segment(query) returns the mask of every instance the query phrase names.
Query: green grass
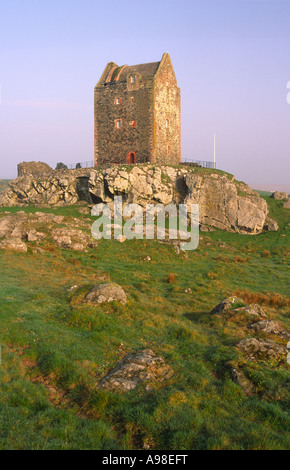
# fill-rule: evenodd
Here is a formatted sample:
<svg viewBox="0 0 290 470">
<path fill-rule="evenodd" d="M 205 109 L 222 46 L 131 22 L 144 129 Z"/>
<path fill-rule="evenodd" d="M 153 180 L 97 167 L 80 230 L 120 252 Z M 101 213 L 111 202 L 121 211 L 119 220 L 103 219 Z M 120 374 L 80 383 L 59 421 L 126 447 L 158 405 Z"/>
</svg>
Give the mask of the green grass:
<svg viewBox="0 0 290 470">
<path fill-rule="evenodd" d="M 255 190 L 262 196 L 269 196 L 269 198 L 272 194 L 273 193 L 269 191 L 259 190 Z"/>
<path fill-rule="evenodd" d="M 185 256 L 176 254 L 172 246 L 154 241 L 128 241 L 122 244 L 108 240 L 101 240 L 97 249 L 83 253 L 57 249 L 39 254 L 32 253 L 20 254 L 0 251 L 1 280 L 0 285 L 0 334 L 1 338 L 0 395 L 0 449 L 141 449 L 146 443 L 153 449 L 290 449 L 285 430 L 289 425 L 289 366 L 245 362 L 234 347 L 239 340 L 252 334 L 241 323 L 210 315 L 210 310 L 224 298 L 238 291 L 258 296 L 270 317 L 281 321 L 290 329 L 290 322 L 286 305 L 289 288 L 289 214 L 278 201 L 270 199 L 270 216 L 279 220 L 279 232 L 250 236 L 216 231 L 202 236 L 199 248 Z M 128 351 L 149 347 L 165 358 L 175 372 L 174 378 L 165 386 L 148 391 L 141 387 L 123 395 L 96 390 L 96 384 Z M 127 305 L 112 304 L 93 307 L 80 302 L 90 287 L 105 278 L 122 285 L 128 295 Z M 228 361 L 243 361 L 245 373 L 257 389 L 256 396 L 247 397 L 231 379 Z M 78 206 L 52 209 L 18 208 L 1 208 L 0 212 L 23 210 L 30 212 L 40 211 L 79 217 Z M 279 308 L 266 305 L 268 299 L 279 302 Z M 177 280 L 172 284 L 166 281 L 171 272 Z M 141 261 L 149 254 L 151 262 Z M 189 287 L 193 294 L 184 292 Z"/>
</svg>

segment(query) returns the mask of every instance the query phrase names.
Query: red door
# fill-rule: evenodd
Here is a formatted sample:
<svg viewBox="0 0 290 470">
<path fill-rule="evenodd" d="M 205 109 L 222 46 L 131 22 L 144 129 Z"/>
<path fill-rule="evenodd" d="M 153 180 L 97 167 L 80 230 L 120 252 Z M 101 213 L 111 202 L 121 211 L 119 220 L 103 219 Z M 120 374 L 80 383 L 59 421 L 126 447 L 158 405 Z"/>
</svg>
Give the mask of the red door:
<svg viewBox="0 0 290 470">
<path fill-rule="evenodd" d="M 127 164 L 136 164 L 136 156 L 135 152 L 129 152 L 127 155 Z"/>
</svg>

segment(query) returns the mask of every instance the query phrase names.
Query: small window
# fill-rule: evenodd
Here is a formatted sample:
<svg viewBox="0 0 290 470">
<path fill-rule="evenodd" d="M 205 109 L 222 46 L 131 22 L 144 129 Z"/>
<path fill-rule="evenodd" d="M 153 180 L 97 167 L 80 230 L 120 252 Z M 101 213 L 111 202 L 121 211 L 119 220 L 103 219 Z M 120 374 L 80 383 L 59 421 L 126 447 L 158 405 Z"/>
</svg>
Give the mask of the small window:
<svg viewBox="0 0 290 470">
<path fill-rule="evenodd" d="M 122 127 L 122 120 L 118 119 L 120 120 L 115 120 L 115 126 L 118 130 L 119 129 Z"/>
<path fill-rule="evenodd" d="M 169 126 L 169 121 L 170 120 L 166 119 L 166 128 L 170 127 Z"/>
<path fill-rule="evenodd" d="M 135 84 L 135 76 L 131 76 L 130 78 L 130 82 L 131 84 Z"/>
<path fill-rule="evenodd" d="M 121 98 L 115 98 L 115 103 L 116 105 L 120 105 L 122 100 Z"/>
<path fill-rule="evenodd" d="M 136 127 L 136 121 L 132 120 L 134 121 L 130 121 L 130 126 L 132 127 Z"/>
</svg>

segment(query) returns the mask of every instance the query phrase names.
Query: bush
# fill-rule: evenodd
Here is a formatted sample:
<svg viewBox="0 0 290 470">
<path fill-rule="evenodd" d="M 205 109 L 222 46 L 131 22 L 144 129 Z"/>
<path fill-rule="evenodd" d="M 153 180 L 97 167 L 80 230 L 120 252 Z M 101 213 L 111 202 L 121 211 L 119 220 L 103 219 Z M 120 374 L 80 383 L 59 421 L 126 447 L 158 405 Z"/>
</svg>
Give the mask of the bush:
<svg viewBox="0 0 290 470">
<path fill-rule="evenodd" d="M 56 169 L 56 170 L 63 169 L 67 169 L 67 165 L 63 164 L 64 163 L 60 162 L 58 164 L 57 162 Z"/>
</svg>

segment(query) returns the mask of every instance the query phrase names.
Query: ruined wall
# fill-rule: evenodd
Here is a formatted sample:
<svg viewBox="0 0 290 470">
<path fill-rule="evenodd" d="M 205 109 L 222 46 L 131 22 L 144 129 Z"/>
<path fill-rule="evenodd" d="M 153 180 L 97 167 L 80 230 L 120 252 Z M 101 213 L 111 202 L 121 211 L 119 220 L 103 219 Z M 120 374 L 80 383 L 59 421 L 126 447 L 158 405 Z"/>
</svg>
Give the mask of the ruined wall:
<svg viewBox="0 0 290 470">
<path fill-rule="evenodd" d="M 154 150 L 152 162 L 160 164 L 178 164 L 181 160 L 180 118 L 180 90 L 177 86 L 177 83 L 174 71 L 169 55 L 166 53 L 154 80 L 154 99 L 155 103 L 154 108 Z"/>
</svg>

